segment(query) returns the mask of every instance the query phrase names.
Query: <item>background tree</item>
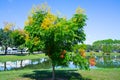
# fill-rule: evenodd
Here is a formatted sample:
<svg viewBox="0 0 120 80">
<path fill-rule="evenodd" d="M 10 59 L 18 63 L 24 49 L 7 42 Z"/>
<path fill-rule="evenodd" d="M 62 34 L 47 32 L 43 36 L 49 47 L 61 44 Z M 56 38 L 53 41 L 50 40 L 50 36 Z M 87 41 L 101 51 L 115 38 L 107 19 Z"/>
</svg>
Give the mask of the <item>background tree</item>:
<svg viewBox="0 0 120 80">
<path fill-rule="evenodd" d="M 97 52 L 101 51 L 102 47 L 102 42 L 98 40 L 98 41 L 93 42 L 92 47 L 93 45 L 93 49 L 96 53 Z"/>
<path fill-rule="evenodd" d="M 110 54 L 112 51 L 112 46 L 108 44 L 105 45 L 104 44 L 102 48 L 103 54 Z"/>
<path fill-rule="evenodd" d="M 17 29 L 15 30 L 13 30 L 11 34 L 11 35 L 13 42 L 14 47 L 20 48 L 21 49 L 21 53 L 22 55 L 22 51 L 25 46 L 23 46 L 25 43 L 25 34 L 24 30 L 20 29 L 19 30 Z"/>
<path fill-rule="evenodd" d="M 3 29 L 0 29 L 0 46 L 2 46 L 3 36 Z"/>
<path fill-rule="evenodd" d="M 86 51 L 88 52 L 93 51 L 93 46 L 88 44 L 86 46 Z"/>
<path fill-rule="evenodd" d="M 5 54 L 7 54 L 7 50 L 8 46 L 12 46 L 12 40 L 10 34 L 11 36 L 12 29 L 15 25 L 12 23 L 5 22 L 4 24 L 4 28 L 5 29 L 1 30 L 3 34 L 2 35 L 2 39 L 1 44 L 4 46 L 5 50 Z"/>
<path fill-rule="evenodd" d="M 114 40 L 113 42 L 113 46 L 111 47 L 113 47 L 113 51 L 120 53 L 120 40 Z"/>
<path fill-rule="evenodd" d="M 113 51 L 117 52 L 118 51 L 120 50 L 120 40 L 114 40 L 110 39 L 106 39 L 104 40 L 99 40 L 94 42 L 93 44 L 93 48 L 96 49 L 97 47 L 97 50 L 100 50 L 106 53 L 107 52 L 108 53 L 109 51 L 109 53 Z"/>
<path fill-rule="evenodd" d="M 32 10 L 32 14 L 28 17 L 25 28 L 24 28 L 28 34 L 28 38 L 26 39 L 26 43 L 28 43 L 29 41 L 31 47 L 38 48 L 38 47 L 43 49 L 45 51 L 46 55 L 48 55 L 52 62 L 53 72 L 53 80 L 55 79 L 55 66 L 61 66 L 59 65 L 66 66 L 68 65 L 70 61 L 74 60 L 73 62 L 81 68 L 88 68 L 88 65 L 85 59 L 86 58 L 84 58 L 80 56 L 82 55 L 78 54 L 71 55 L 70 51 L 72 51 L 72 46 L 76 45 L 74 44 L 82 43 L 85 39 L 85 34 L 83 28 L 86 24 L 86 16 L 81 8 L 78 8 L 76 12 L 70 20 L 61 17 L 55 16 L 55 15 L 51 13 L 49 8 L 46 4 L 42 4 L 42 6 L 38 6 L 33 8 Z M 35 42 L 36 44 L 38 46 L 35 46 Z M 78 62 L 77 64 L 75 63 Z M 33 50 L 32 48 L 31 50 Z M 41 45 L 43 46 L 40 46 Z"/>
</svg>

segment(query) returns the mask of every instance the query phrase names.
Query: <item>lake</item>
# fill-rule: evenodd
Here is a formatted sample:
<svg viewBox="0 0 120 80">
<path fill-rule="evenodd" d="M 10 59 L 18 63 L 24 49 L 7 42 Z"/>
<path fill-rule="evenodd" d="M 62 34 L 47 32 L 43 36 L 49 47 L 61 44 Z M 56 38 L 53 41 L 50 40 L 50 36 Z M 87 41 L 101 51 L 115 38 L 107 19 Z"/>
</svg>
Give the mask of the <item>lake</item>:
<svg viewBox="0 0 120 80">
<path fill-rule="evenodd" d="M 51 67 L 51 63 L 49 59 L 47 58 L 44 58 L 40 59 L 26 60 L 14 61 L 0 62 L 0 71 L 5 71 L 9 70 L 22 69 L 26 68 L 31 69 L 50 69 Z M 93 69 L 98 68 L 120 68 L 120 56 L 111 56 L 107 55 L 109 56 L 97 56 L 93 57 L 95 58 L 95 65 L 90 65 L 90 68 L 95 68 Z M 75 66 L 71 61 L 69 65 L 67 68 L 77 68 L 79 67 Z M 57 68 L 65 68 L 63 67 L 58 67 L 60 66 L 56 67 Z M 90 59 L 90 57 L 87 57 L 87 59 Z"/>
</svg>

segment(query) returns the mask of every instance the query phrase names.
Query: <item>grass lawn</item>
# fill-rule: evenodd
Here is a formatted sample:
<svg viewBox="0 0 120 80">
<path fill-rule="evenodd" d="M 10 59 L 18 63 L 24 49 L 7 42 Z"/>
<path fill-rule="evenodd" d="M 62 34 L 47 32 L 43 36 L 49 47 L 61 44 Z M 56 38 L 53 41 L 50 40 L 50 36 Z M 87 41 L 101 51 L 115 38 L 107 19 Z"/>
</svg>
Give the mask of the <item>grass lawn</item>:
<svg viewBox="0 0 120 80">
<path fill-rule="evenodd" d="M 120 68 L 117 69 L 116 67 L 116 69 L 112 68 L 108 69 L 95 69 L 88 71 L 78 71 L 83 77 L 88 78 L 91 80 L 120 80 Z"/>
<path fill-rule="evenodd" d="M 86 71 L 87 70 L 69 70 L 71 69 L 66 70 L 64 69 L 60 70 L 56 70 L 56 80 L 120 80 L 120 68 L 116 68 L 114 69 L 94 69 Z M 40 70 L 36 69 L 38 70 L 32 69 L 33 70 L 28 69 L 24 70 L 26 69 L 22 70 L 20 70 L 6 71 L 0 72 L 0 80 L 51 80 L 51 74 L 52 74 L 51 70 Z"/>
<path fill-rule="evenodd" d="M 30 55 L 0 55 L 0 62 L 11 61 L 21 60 L 28 59 L 36 59 L 44 57 L 48 57 L 44 55 L 46 54 L 32 54 Z"/>
</svg>

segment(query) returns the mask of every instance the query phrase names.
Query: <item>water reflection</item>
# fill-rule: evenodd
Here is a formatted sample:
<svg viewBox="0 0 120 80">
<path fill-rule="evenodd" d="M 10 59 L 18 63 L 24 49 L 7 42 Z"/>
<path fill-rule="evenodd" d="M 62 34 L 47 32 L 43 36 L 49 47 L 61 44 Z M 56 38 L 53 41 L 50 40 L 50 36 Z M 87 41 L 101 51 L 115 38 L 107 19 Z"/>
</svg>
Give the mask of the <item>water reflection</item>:
<svg viewBox="0 0 120 80">
<path fill-rule="evenodd" d="M 120 67 L 120 56 L 112 56 L 109 55 L 105 56 L 101 56 L 100 58 L 100 56 L 96 58 L 96 64 L 97 62 L 96 66 L 98 67 L 105 68 L 116 68 Z"/>
<path fill-rule="evenodd" d="M 45 58 L 41 58 L 43 59 L 39 59 L 27 60 L 23 60 L 17 61 L 11 62 L 13 61 L 9 61 L 2 63 L 4 62 L 0 62 L 0 71 L 3 71 L 15 69 L 20 69 L 23 68 L 21 69 L 26 68 L 33 68 L 33 69 L 37 68 L 41 69 L 44 68 L 48 68 L 49 67 L 50 68 L 51 67 L 51 63 L 50 60 L 49 60 Z M 36 67 L 34 67 L 35 64 Z M 38 68 L 38 66 L 39 66 L 39 67 Z"/>
<path fill-rule="evenodd" d="M 47 58 L 41 58 L 43 59 L 38 59 L 28 60 L 14 61 L 15 62 L 9 61 L 2 63 L 4 62 L 0 62 L 0 71 L 3 71 L 17 69 L 22 69 L 26 68 L 31 69 L 50 69 L 51 67 L 51 61 Z M 93 57 L 95 58 L 95 63 L 96 61 L 95 66 L 90 66 L 90 68 L 118 68 L 119 67 L 120 69 L 120 56 L 111 56 L 107 55 L 109 56 L 97 56 Z M 69 68 L 76 68 L 78 67 L 74 65 L 72 61 L 71 63 L 70 61 Z M 87 57 L 87 59 L 90 59 L 90 57 Z M 58 66 L 58 67 L 55 68 L 62 68 Z"/>
</svg>

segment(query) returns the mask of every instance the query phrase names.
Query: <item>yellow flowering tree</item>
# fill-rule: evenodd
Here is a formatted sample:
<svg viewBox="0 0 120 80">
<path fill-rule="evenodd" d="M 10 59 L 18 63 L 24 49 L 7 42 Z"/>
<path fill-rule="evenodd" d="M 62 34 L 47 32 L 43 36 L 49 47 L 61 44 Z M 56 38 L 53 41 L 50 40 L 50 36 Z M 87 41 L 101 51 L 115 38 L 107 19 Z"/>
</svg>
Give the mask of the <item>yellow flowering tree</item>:
<svg viewBox="0 0 120 80">
<path fill-rule="evenodd" d="M 68 19 L 60 17 L 59 17 L 55 15 L 50 12 L 50 8 L 48 6 L 44 5 L 43 5 L 35 8 L 33 8 L 31 16 L 32 20 L 32 21 L 30 21 L 31 19 L 28 18 L 28 21 L 24 28 L 28 34 L 28 39 L 26 39 L 26 43 L 28 44 L 28 47 L 35 47 L 39 49 L 43 49 L 41 50 L 44 51 L 46 55 L 48 55 L 52 62 L 53 74 L 53 80 L 55 79 L 55 66 L 68 66 L 69 62 L 71 61 L 76 62 L 76 59 L 74 58 L 77 57 L 77 59 L 78 63 L 75 65 L 77 65 L 81 68 L 88 68 L 88 65 L 86 60 L 83 60 L 86 58 L 81 59 L 81 57 L 79 57 L 76 56 L 81 56 L 80 54 L 78 55 L 73 55 L 73 56 L 68 52 L 72 52 L 72 46 L 76 45 L 74 44 L 82 43 L 85 39 L 85 34 L 83 28 L 86 24 L 86 15 L 82 12 L 78 10 L 82 10 L 81 9 L 80 7 L 75 14 L 74 14 L 72 18 L 68 20 Z M 38 44 L 37 45 L 37 46 L 34 45 Z M 31 50 L 33 50 L 32 48 Z M 73 61 L 74 59 L 75 61 Z"/>
<path fill-rule="evenodd" d="M 5 49 L 5 54 L 7 54 L 7 48 L 12 45 L 12 40 L 11 36 L 12 30 L 15 25 L 15 24 L 8 22 L 4 22 L 3 34 L 2 37 L 3 35 L 2 39 L 3 38 L 1 42 L 2 42 L 2 46 L 3 44 Z"/>
</svg>

